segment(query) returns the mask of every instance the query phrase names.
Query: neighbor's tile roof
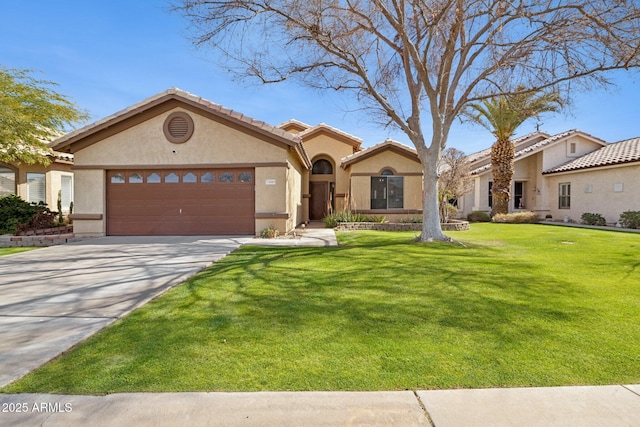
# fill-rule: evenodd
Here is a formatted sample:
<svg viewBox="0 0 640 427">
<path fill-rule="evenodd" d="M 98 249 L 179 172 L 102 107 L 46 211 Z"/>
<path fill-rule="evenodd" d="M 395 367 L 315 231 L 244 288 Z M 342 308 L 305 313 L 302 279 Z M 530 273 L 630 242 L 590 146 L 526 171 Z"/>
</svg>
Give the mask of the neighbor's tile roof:
<svg viewBox="0 0 640 427">
<path fill-rule="evenodd" d="M 607 145 L 595 151 L 543 172 L 545 174 L 549 174 L 612 165 L 634 162 L 640 161 L 640 137 Z"/>
<path fill-rule="evenodd" d="M 521 144 L 537 137 L 550 138 L 548 137 L 552 136 L 545 132 L 539 131 L 527 134 L 512 140 L 512 141 L 517 148 Z M 471 154 L 467 156 L 468 162 L 476 162 L 484 159 L 490 157 L 491 151 L 491 147 L 479 151 Z"/>
<path fill-rule="evenodd" d="M 189 92 L 174 87 L 150 97 L 124 109 L 77 130 L 67 134 L 56 140 L 52 148 L 59 149 L 63 148 L 79 138 L 89 135 L 111 125 L 147 109 L 161 102 L 165 99 L 178 99 L 189 102 L 205 110 L 246 127 L 251 128 L 261 133 L 270 135 L 292 146 L 298 144 L 300 140 L 297 136 L 271 125 L 205 99 Z"/>
<path fill-rule="evenodd" d="M 519 150 L 516 145 L 516 150 L 514 160 L 524 157 L 531 153 L 536 152 L 550 145 L 575 135 L 581 135 L 599 142 L 603 145 L 607 144 L 606 142 L 589 134 L 576 129 L 566 131 L 549 137 L 543 140 Z M 489 163 L 472 170 L 470 174 L 475 175 L 491 169 L 491 164 Z"/>
</svg>

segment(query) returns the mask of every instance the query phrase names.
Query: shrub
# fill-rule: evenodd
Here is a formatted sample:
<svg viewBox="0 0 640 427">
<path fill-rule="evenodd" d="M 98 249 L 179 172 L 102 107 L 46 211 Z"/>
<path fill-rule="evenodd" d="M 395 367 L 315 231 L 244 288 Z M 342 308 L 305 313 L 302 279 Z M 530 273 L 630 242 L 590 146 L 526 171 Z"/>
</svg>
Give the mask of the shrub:
<svg viewBox="0 0 640 427">
<path fill-rule="evenodd" d="M 582 223 L 588 225 L 593 225 L 602 226 L 606 225 L 606 221 L 604 217 L 600 214 L 596 213 L 583 213 L 581 217 Z"/>
<path fill-rule="evenodd" d="M 324 223 L 327 228 L 335 228 L 339 223 L 346 222 L 371 222 L 382 223 L 386 222 L 386 216 L 370 216 L 350 211 L 343 211 L 341 212 L 337 212 L 326 216 L 323 220 Z"/>
<path fill-rule="evenodd" d="M 15 234 L 18 230 L 18 224 L 29 225 L 36 215 L 43 213 L 52 214 L 45 204 L 28 203 L 16 195 L 9 195 L 0 198 L 0 234 Z M 42 221 L 41 217 L 38 221 Z"/>
<path fill-rule="evenodd" d="M 490 222 L 491 220 L 490 216 L 487 213 L 479 211 L 475 211 L 470 213 L 467 215 L 467 220 L 470 222 Z"/>
<path fill-rule="evenodd" d="M 410 216 L 402 218 L 398 221 L 401 223 L 422 223 L 423 221 L 423 217 L 420 215 L 413 215 L 415 216 Z"/>
<path fill-rule="evenodd" d="M 492 221 L 498 223 L 536 223 L 540 220 L 537 214 L 533 212 L 517 212 L 519 213 L 503 214 L 497 214 L 493 217 Z"/>
<path fill-rule="evenodd" d="M 272 226 L 269 226 L 261 231 L 260 233 L 260 237 L 263 238 L 275 238 L 279 236 L 279 230 Z"/>
<path fill-rule="evenodd" d="M 640 228 L 640 211 L 624 211 L 620 216 L 620 223 L 622 227 L 636 229 Z"/>
</svg>

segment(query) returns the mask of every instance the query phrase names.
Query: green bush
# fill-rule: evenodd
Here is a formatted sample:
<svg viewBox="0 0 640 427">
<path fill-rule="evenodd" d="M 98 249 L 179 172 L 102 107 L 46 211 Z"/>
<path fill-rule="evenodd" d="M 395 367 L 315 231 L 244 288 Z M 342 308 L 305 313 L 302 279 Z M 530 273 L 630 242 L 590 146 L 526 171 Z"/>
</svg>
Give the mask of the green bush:
<svg viewBox="0 0 640 427">
<path fill-rule="evenodd" d="M 640 229 L 640 211 L 624 211 L 620 216 L 620 223 L 622 227 L 636 229 Z"/>
<path fill-rule="evenodd" d="M 400 219 L 399 222 L 402 223 L 421 223 L 423 222 L 423 218 L 422 215 L 415 215 L 413 216 L 408 216 Z"/>
<path fill-rule="evenodd" d="M 479 211 L 475 211 L 470 213 L 467 215 L 467 220 L 470 222 L 490 222 L 491 220 L 490 216 L 487 213 Z"/>
<path fill-rule="evenodd" d="M 606 225 L 606 221 L 604 217 L 600 214 L 596 213 L 583 213 L 581 217 L 582 223 L 588 225 L 593 225 L 602 226 Z"/>
<path fill-rule="evenodd" d="M 537 214 L 533 212 L 517 212 L 519 213 L 503 214 L 496 214 L 492 219 L 493 222 L 498 223 L 510 223 L 514 224 L 529 223 L 536 223 L 540 220 Z"/>
<path fill-rule="evenodd" d="M 18 230 L 18 226 L 21 230 L 30 229 L 24 226 L 29 225 L 38 214 L 53 214 L 44 203 L 37 204 L 26 202 L 16 195 L 9 195 L 0 198 L 0 234 L 15 234 Z"/>
<path fill-rule="evenodd" d="M 350 211 L 343 211 L 330 214 L 323 219 L 324 224 L 328 228 L 335 228 L 339 223 L 346 222 L 371 222 L 382 223 L 386 222 L 386 216 L 372 216 L 354 212 Z"/>
</svg>

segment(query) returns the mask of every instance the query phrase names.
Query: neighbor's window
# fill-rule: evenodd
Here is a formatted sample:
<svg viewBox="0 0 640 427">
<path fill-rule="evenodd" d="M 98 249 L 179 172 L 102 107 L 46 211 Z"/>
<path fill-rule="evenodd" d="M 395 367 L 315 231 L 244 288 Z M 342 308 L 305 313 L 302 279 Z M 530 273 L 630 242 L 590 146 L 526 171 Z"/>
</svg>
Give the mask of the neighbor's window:
<svg viewBox="0 0 640 427">
<path fill-rule="evenodd" d="M 559 209 L 570 209 L 571 183 L 559 183 Z"/>
<path fill-rule="evenodd" d="M 371 209 L 403 209 L 403 197 L 404 177 L 389 176 L 380 176 L 378 177 L 371 177 Z"/>
<path fill-rule="evenodd" d="M 0 167 L 0 196 L 4 196 L 16 193 L 16 175 L 14 171 L 8 168 L 4 167 Z"/>
<path fill-rule="evenodd" d="M 46 203 L 46 195 L 45 174 L 39 173 L 27 173 L 27 201 L 31 203 Z"/>
<path fill-rule="evenodd" d="M 73 175 L 61 175 L 61 196 L 62 210 L 67 212 L 70 210 L 70 206 L 73 199 Z"/>
</svg>

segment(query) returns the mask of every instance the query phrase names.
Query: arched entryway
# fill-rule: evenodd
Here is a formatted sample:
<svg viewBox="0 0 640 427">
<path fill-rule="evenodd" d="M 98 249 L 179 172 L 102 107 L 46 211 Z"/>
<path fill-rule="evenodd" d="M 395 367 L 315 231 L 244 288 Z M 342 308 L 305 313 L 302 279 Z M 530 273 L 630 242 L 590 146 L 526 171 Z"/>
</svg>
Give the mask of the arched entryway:
<svg viewBox="0 0 640 427">
<path fill-rule="evenodd" d="M 314 160 L 309 185 L 310 194 L 309 215 L 310 220 L 321 220 L 334 209 L 335 175 L 333 162 L 326 158 L 322 157 Z"/>
</svg>

